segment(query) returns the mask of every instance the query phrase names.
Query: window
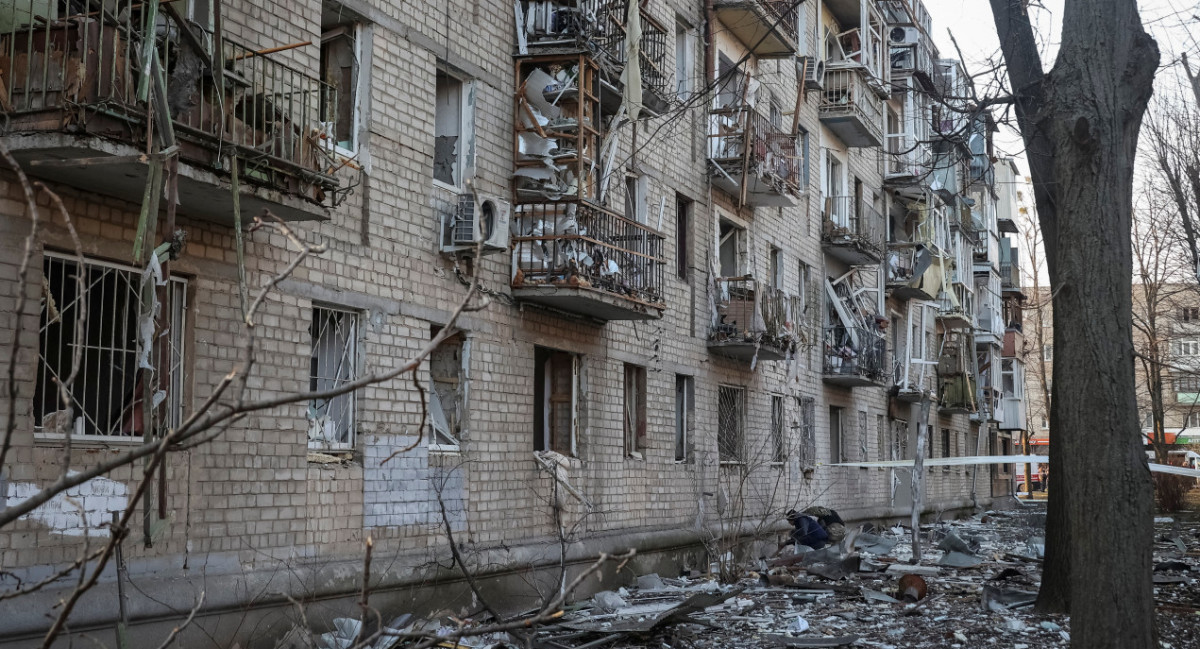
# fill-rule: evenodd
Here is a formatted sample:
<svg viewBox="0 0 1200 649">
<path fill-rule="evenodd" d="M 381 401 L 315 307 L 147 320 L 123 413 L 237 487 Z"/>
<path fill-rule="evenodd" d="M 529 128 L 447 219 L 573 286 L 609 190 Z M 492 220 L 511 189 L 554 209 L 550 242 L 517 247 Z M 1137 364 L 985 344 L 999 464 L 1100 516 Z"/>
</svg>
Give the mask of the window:
<svg viewBox="0 0 1200 649">
<path fill-rule="evenodd" d="M 1182 341 L 1178 341 L 1173 344 L 1174 355 L 1182 357 L 1183 356 L 1193 356 L 1200 355 L 1200 341 L 1190 340 L 1186 340 Z"/>
<path fill-rule="evenodd" d="M 1043 361 L 1053 361 L 1053 345 L 1049 344 L 1045 344 L 1043 347 Z"/>
<path fill-rule="evenodd" d="M 720 461 L 734 463 L 744 461 L 745 392 L 744 388 L 732 386 L 719 386 L 718 393 L 718 428 L 717 432 L 718 456 Z"/>
<path fill-rule="evenodd" d="M 461 441 L 461 434 L 465 429 L 467 385 L 465 379 L 467 372 L 467 342 L 463 333 L 457 333 L 442 341 L 429 355 L 430 386 L 428 400 L 428 411 L 430 422 L 430 445 L 435 450 L 457 450 Z M 431 336 L 435 336 L 441 331 L 441 327 L 433 327 Z"/>
<path fill-rule="evenodd" d="M 772 462 L 777 463 L 782 463 L 786 461 L 788 455 L 787 448 L 787 437 L 785 427 L 786 416 L 785 411 L 785 397 L 781 395 L 771 395 L 771 428 Z"/>
<path fill-rule="evenodd" d="M 625 217 L 638 223 L 646 224 L 647 220 L 647 207 L 648 177 L 644 176 L 631 175 L 626 177 Z"/>
<path fill-rule="evenodd" d="M 1043 430 L 1049 430 L 1049 423 L 1047 418 L 1042 416 L 1041 420 L 1041 424 L 1040 428 Z"/>
<path fill-rule="evenodd" d="M 327 86 L 322 104 L 321 119 L 331 131 L 332 139 L 338 148 L 351 155 L 356 150 L 359 113 L 359 74 L 360 38 L 361 32 L 359 24 L 345 21 L 347 16 L 335 9 L 322 12 L 322 33 L 319 64 L 321 79 Z"/>
<path fill-rule="evenodd" d="M 829 412 L 829 419 L 830 463 L 835 464 L 845 461 L 843 449 L 843 434 L 841 418 L 842 409 L 838 407 L 830 407 Z"/>
<path fill-rule="evenodd" d="M 806 262 L 800 261 L 798 267 L 798 276 L 799 280 L 797 294 L 798 306 L 797 310 L 803 322 L 807 322 L 808 318 L 810 284 L 812 276 L 812 271 L 810 266 Z"/>
<path fill-rule="evenodd" d="M 1195 412 L 1191 412 L 1186 415 L 1184 422 L 1184 428 L 1200 427 L 1200 413 Z"/>
<path fill-rule="evenodd" d="M 795 398 L 797 410 L 797 421 L 793 426 L 799 428 L 799 460 L 800 468 L 805 471 L 811 471 L 815 469 L 817 454 L 815 419 L 815 398 L 810 396 L 800 396 Z"/>
<path fill-rule="evenodd" d="M 34 401 L 34 419 L 37 432 L 139 440 L 145 433 L 143 398 L 147 391 L 143 380 L 154 376 L 139 369 L 144 362 L 157 366 L 154 349 L 145 350 L 138 340 L 142 272 L 130 267 L 87 259 L 81 269 L 77 258 L 48 252 L 44 254 L 37 376 Z M 183 362 L 186 309 L 186 282 L 172 277 L 168 284 L 169 319 L 163 325 L 168 328 L 169 354 L 169 375 L 166 379 L 166 426 L 182 423 L 184 374 Z M 74 368 L 75 378 L 68 386 L 67 404 L 62 403 L 58 385 L 68 380 Z M 73 365 L 77 354 L 80 364 Z"/>
<path fill-rule="evenodd" d="M 691 240 L 692 201 L 681 194 L 676 194 L 676 266 L 677 276 L 681 279 L 686 280 L 690 279 L 690 270 L 692 261 Z"/>
<path fill-rule="evenodd" d="M 1200 321 L 1200 308 L 1194 307 L 1184 308 L 1180 309 L 1179 318 L 1182 322 L 1193 322 Z"/>
<path fill-rule="evenodd" d="M 675 455 L 675 462 L 685 462 L 690 461 L 692 441 L 692 435 L 694 428 L 694 377 L 683 375 L 676 375 L 676 394 Z"/>
<path fill-rule="evenodd" d="M 885 415 L 879 413 L 876 418 L 877 440 L 877 459 L 881 461 L 889 460 L 888 455 L 890 444 L 888 437 L 889 432 Z"/>
<path fill-rule="evenodd" d="M 623 424 L 626 456 L 643 459 L 643 452 L 646 447 L 647 426 L 646 417 L 646 367 L 625 363 L 624 368 Z"/>
<path fill-rule="evenodd" d="M 675 52 L 676 60 L 677 97 L 681 101 L 686 101 L 690 98 L 693 91 L 693 75 L 695 68 L 695 54 L 694 41 L 690 29 L 684 24 L 677 21 L 675 34 L 676 44 Z"/>
<path fill-rule="evenodd" d="M 1174 377 L 1175 392 L 1180 393 L 1189 393 L 1191 394 L 1200 393 L 1200 376 L 1186 375 L 1182 375 Z"/>
<path fill-rule="evenodd" d="M 436 75 L 433 174 L 435 180 L 455 188 L 463 186 L 469 163 L 474 153 L 472 112 L 471 105 L 472 85 L 439 68 Z"/>
<path fill-rule="evenodd" d="M 951 431 L 947 428 L 943 428 L 941 431 L 941 435 L 942 457 L 952 457 L 952 444 Z"/>
<path fill-rule="evenodd" d="M 334 308 L 315 306 L 312 311 L 312 320 L 310 326 L 311 348 L 309 389 L 313 392 L 325 392 L 337 389 L 357 378 L 357 313 Z M 327 398 L 314 399 L 309 402 L 307 415 L 309 423 L 308 439 L 310 447 L 325 449 L 351 449 L 354 443 L 355 414 L 355 394 L 351 392 Z"/>
<path fill-rule="evenodd" d="M 716 97 L 716 109 L 737 107 L 742 103 L 743 87 L 745 85 L 744 76 L 741 70 L 724 52 L 719 52 L 718 57 L 718 91 Z"/>
<path fill-rule="evenodd" d="M 866 461 L 869 459 L 868 454 L 869 442 L 868 413 L 863 409 L 858 412 L 858 435 L 859 457 L 860 461 Z"/>
<path fill-rule="evenodd" d="M 783 253 L 781 249 L 770 245 L 768 259 L 769 267 L 768 274 L 771 287 L 777 289 L 782 289 L 784 284 L 784 270 L 782 262 Z"/>
<path fill-rule="evenodd" d="M 783 126 L 783 112 L 782 107 L 774 93 L 769 93 L 769 119 L 771 124 L 777 132 L 782 132 Z"/>
<path fill-rule="evenodd" d="M 566 456 L 575 456 L 577 449 L 577 405 L 580 397 L 579 376 L 582 363 L 582 356 L 536 346 L 534 387 L 535 397 L 534 451 L 550 450 Z"/>
<path fill-rule="evenodd" d="M 850 227 L 850 202 L 846 195 L 846 180 L 842 163 L 833 155 L 832 151 L 827 151 L 824 195 L 825 199 L 824 213 L 836 225 L 842 227 Z"/>
<path fill-rule="evenodd" d="M 746 244 L 747 238 L 745 229 L 736 225 L 722 218 L 719 223 L 719 247 L 718 252 L 721 277 L 743 277 L 746 273 Z"/>
<path fill-rule="evenodd" d="M 799 163 L 798 168 L 800 175 L 798 182 L 799 189 L 805 190 L 808 186 L 811 171 L 810 168 L 810 140 L 808 131 L 802 127 L 800 127 L 797 134 L 796 141 L 796 153 L 799 159 Z"/>
</svg>

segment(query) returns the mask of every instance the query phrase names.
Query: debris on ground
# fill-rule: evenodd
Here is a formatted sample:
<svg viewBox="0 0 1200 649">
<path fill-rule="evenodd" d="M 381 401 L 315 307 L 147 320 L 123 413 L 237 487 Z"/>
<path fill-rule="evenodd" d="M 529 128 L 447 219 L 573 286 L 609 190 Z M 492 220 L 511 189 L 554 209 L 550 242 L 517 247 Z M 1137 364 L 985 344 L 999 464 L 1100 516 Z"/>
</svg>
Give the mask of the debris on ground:
<svg viewBox="0 0 1200 649">
<path fill-rule="evenodd" d="M 838 540 L 815 550 L 794 542 L 776 557 L 762 557 L 721 573 L 741 576 L 736 583 L 722 584 L 710 576 L 645 574 L 630 579 L 633 585 L 615 591 L 603 591 L 565 608 L 560 618 L 536 628 L 442 644 L 461 648 L 618 649 L 655 646 L 667 649 L 875 647 L 879 649 L 1001 647 L 1068 648 L 1071 625 L 1065 615 L 1041 615 L 1034 611 L 1044 553 L 1044 505 L 1027 505 L 1016 511 L 992 511 L 966 519 L 922 526 L 922 560 L 913 562 L 910 530 L 900 526 L 879 529 L 851 524 Z M 1156 519 L 1154 583 L 1161 646 L 1182 649 L 1200 646 L 1200 524 Z M 318 637 L 313 649 L 344 649 L 361 630 L 357 621 L 338 619 L 333 630 Z M 443 636 L 466 622 L 456 619 L 431 621 L 402 616 L 387 626 L 402 631 L 434 631 Z M 837 512 L 809 510 L 804 513 L 831 527 Z M 406 643 L 380 640 L 373 649 L 398 649 Z"/>
</svg>

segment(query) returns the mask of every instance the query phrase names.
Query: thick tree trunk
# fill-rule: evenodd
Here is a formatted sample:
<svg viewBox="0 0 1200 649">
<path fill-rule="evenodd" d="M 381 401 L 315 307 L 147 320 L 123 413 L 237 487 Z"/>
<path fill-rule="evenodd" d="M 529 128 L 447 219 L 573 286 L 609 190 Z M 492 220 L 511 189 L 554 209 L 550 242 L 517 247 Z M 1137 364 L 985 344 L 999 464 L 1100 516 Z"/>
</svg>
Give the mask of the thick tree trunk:
<svg viewBox="0 0 1200 649">
<path fill-rule="evenodd" d="M 1153 646 L 1153 596 L 1151 583 L 1152 495 L 1146 458 L 1141 449 L 1137 416 L 1132 339 L 1131 250 L 1132 174 L 1141 119 L 1150 95 L 1159 53 L 1153 40 L 1142 30 L 1135 0 L 1066 0 L 1060 52 L 1052 72 L 1044 76 L 1022 0 L 991 0 L 1030 162 L 1054 298 L 1055 355 L 1050 425 L 1054 433 L 1049 472 L 1057 479 L 1050 495 L 1046 561 L 1038 607 L 1054 609 L 1067 602 L 1072 622 L 1071 647 L 1082 649 L 1147 649 Z"/>
</svg>

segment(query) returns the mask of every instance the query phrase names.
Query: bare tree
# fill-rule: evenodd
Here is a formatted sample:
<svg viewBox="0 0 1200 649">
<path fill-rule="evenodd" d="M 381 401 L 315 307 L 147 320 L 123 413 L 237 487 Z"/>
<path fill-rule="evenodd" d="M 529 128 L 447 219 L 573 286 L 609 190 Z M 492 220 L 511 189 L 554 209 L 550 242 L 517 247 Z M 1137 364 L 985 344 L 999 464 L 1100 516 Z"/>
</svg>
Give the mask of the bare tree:
<svg viewBox="0 0 1200 649">
<path fill-rule="evenodd" d="M 1157 43 L 1143 30 L 1136 0 L 1066 0 L 1060 48 L 1052 69 L 1045 71 L 1029 12 L 1030 4 L 1020 0 L 990 0 L 1029 163 L 1054 297 L 1055 355 L 1051 424 L 1056 433 L 1050 457 L 1051 473 L 1059 477 L 1049 503 L 1046 562 L 1037 606 L 1043 611 L 1069 611 L 1072 617 L 1072 648 L 1153 647 L 1153 594 L 1151 585 L 1152 495 L 1147 462 L 1138 439 L 1131 313 L 1132 256 L 1130 242 L 1133 172 L 1138 136 L 1159 58 Z"/>
</svg>

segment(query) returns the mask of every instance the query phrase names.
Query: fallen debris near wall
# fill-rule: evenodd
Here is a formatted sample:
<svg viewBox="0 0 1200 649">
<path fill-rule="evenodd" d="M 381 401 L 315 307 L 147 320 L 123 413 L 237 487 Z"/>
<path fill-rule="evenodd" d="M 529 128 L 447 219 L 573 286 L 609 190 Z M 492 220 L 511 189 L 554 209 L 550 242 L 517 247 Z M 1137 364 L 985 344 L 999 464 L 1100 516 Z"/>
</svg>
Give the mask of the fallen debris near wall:
<svg viewBox="0 0 1200 649">
<path fill-rule="evenodd" d="M 1045 513 L 1033 507 L 1014 512 L 992 512 L 969 519 L 923 526 L 921 530 L 929 548 L 919 564 L 911 564 L 910 531 L 902 527 L 849 530 L 844 543 L 791 556 L 755 560 L 743 566 L 737 584 L 721 584 L 713 579 L 641 575 L 631 587 L 599 593 L 566 609 L 554 622 L 531 630 L 458 640 L 457 646 L 484 649 L 531 646 L 540 649 L 580 649 L 642 647 L 713 649 L 732 647 L 814 648 L 819 647 L 937 648 L 1002 647 L 1013 649 L 1068 647 L 1071 627 L 1065 616 L 1035 614 L 1033 608 L 1040 581 Z M 1162 646 L 1177 649 L 1199 646 L 1200 610 L 1200 524 L 1157 518 L 1154 579 Z M 435 629 L 445 636 L 464 622 L 459 620 L 428 621 L 402 617 L 392 624 L 401 632 Z M 357 622 L 343 621 L 335 631 L 318 637 L 319 649 L 345 649 L 359 629 Z M 381 638 L 374 649 L 406 646 L 407 640 Z"/>
</svg>

